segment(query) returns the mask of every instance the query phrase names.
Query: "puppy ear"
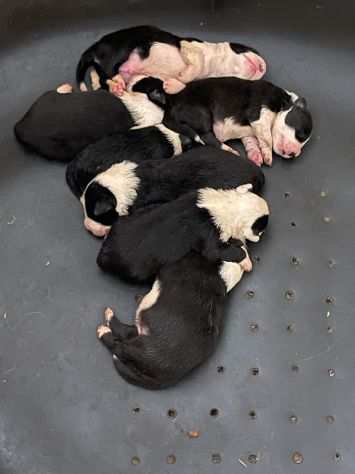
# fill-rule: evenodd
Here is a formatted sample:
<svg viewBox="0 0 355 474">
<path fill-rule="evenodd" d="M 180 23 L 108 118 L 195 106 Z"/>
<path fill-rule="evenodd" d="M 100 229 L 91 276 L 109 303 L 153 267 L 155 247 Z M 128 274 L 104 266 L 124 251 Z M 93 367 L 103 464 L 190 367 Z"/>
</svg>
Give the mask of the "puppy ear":
<svg viewBox="0 0 355 474">
<path fill-rule="evenodd" d="M 164 91 L 157 89 L 151 90 L 148 94 L 149 99 L 156 104 L 161 106 L 165 106 L 166 104 L 166 96 Z"/>
<path fill-rule="evenodd" d="M 251 190 L 253 189 L 253 185 L 249 183 L 247 184 L 241 185 L 237 187 L 237 191 L 241 194 L 245 194 Z"/>
<path fill-rule="evenodd" d="M 113 203 L 108 200 L 104 199 L 96 201 L 96 202 L 94 206 L 93 213 L 95 217 L 97 217 L 107 213 L 108 212 L 115 209 Z"/>
<path fill-rule="evenodd" d="M 307 108 L 307 104 L 305 98 L 298 98 L 294 103 L 294 105 L 302 109 L 303 109 Z"/>
</svg>

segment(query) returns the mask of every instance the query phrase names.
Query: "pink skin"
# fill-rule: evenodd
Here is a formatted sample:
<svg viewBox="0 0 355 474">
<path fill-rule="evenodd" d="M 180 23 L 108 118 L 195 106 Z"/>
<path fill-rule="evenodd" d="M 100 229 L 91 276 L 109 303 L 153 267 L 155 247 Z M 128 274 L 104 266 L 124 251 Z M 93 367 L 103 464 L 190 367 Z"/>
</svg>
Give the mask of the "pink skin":
<svg viewBox="0 0 355 474">
<path fill-rule="evenodd" d="M 170 79 L 165 80 L 163 84 L 164 91 L 169 94 L 176 94 L 178 93 L 186 87 L 186 85 L 182 82 L 177 79 L 173 78 L 168 78 Z"/>
<path fill-rule="evenodd" d="M 84 227 L 91 233 L 95 236 L 100 238 L 105 237 L 106 237 L 110 230 L 110 226 L 105 226 L 99 223 L 94 221 L 87 217 L 84 220 Z"/>
<path fill-rule="evenodd" d="M 248 137 L 244 137 L 241 139 L 246 151 L 248 159 L 253 162 L 258 166 L 261 166 L 263 163 L 263 156 L 262 154 L 257 140 L 256 137 L 250 136 Z"/>
<path fill-rule="evenodd" d="M 265 74 L 266 68 L 266 64 L 264 60 L 259 56 L 253 53 L 246 53 L 244 54 L 245 64 L 248 66 L 249 72 L 246 76 L 246 78 L 255 80 L 259 79 Z"/>
<path fill-rule="evenodd" d="M 127 61 L 122 64 L 119 69 L 119 73 L 127 84 L 133 75 L 139 74 L 143 72 L 143 62 L 138 53 L 137 53 L 133 51 L 130 55 Z"/>
<path fill-rule="evenodd" d="M 240 265 L 242 269 L 246 272 L 251 272 L 253 267 L 252 264 L 252 262 L 248 254 L 247 253 L 247 257 L 242 261 L 241 261 L 239 265 Z"/>
<path fill-rule="evenodd" d="M 280 140 L 276 145 L 275 143 L 274 149 L 275 153 L 287 159 L 297 157 L 300 155 L 301 151 L 301 145 L 297 142 L 295 142 L 291 141 L 284 136 L 283 137 L 282 135 Z"/>
</svg>

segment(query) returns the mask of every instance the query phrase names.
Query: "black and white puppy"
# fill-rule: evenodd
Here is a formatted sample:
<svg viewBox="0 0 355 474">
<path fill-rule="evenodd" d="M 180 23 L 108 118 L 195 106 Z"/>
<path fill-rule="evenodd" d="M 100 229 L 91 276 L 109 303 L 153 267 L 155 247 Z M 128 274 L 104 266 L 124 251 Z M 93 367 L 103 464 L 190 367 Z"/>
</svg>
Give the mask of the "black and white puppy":
<svg viewBox="0 0 355 474">
<path fill-rule="evenodd" d="M 272 151 L 285 158 L 298 157 L 312 134 L 312 119 L 305 100 L 290 92 L 264 80 L 252 81 L 229 77 L 230 78 L 213 78 L 189 83 L 179 94 L 166 94 L 161 80 L 153 78 L 146 78 L 135 84 L 132 90 L 146 92 L 152 101 L 165 108 L 163 123 L 168 127 L 200 142 L 234 152 L 225 142 L 232 139 L 241 139 L 245 147 L 249 159 L 260 166 L 263 162 L 268 165 L 272 165 Z"/>
<path fill-rule="evenodd" d="M 171 160 L 151 160 L 142 162 L 138 164 L 128 160 L 113 165 L 105 171 L 98 174 L 87 185 L 80 199 L 84 210 L 84 226 L 96 236 L 101 237 L 107 234 L 111 226 L 119 216 L 125 216 L 143 207 L 153 204 L 168 202 L 187 192 L 203 187 L 222 188 L 231 188 L 248 183 L 252 183 L 254 191 L 259 193 L 264 183 L 264 175 L 256 165 L 247 160 L 241 159 L 235 160 L 230 158 L 230 154 L 212 147 L 199 147 L 188 151 Z"/>
<path fill-rule="evenodd" d="M 192 252 L 177 262 L 163 267 L 149 292 L 142 298 L 135 315 L 135 324 L 127 325 L 117 319 L 110 308 L 106 309 L 104 318 L 105 324 L 97 326 L 97 336 L 112 354 L 114 364 L 119 374 L 128 382 L 148 389 L 162 389 L 177 383 L 185 376 L 201 364 L 213 353 L 222 331 L 224 315 L 224 305 L 227 294 L 241 279 L 244 270 L 239 264 L 228 261 L 209 261 L 196 252 Z M 219 255 L 223 258 L 223 252 Z"/>
<path fill-rule="evenodd" d="M 77 67 L 76 78 L 82 90 L 86 90 L 85 79 L 86 72 L 90 68 L 94 68 L 97 74 L 102 87 L 107 87 L 107 79 L 113 78 L 117 86 L 116 93 L 121 94 L 127 84 L 135 75 L 140 74 L 157 77 L 164 79 L 174 78 L 185 83 L 195 79 L 207 77 L 234 76 L 253 80 L 260 79 L 266 71 L 266 63 L 257 51 L 251 47 L 236 43 L 210 43 L 193 38 L 183 38 L 162 30 L 153 26 L 144 25 L 120 30 L 106 35 L 94 44 L 83 53 Z"/>
<path fill-rule="evenodd" d="M 147 160 L 153 160 L 169 158 L 185 151 L 192 147 L 199 146 L 196 142 L 186 137 L 182 136 L 160 124 L 155 126 L 129 130 L 124 133 L 117 133 L 104 138 L 88 146 L 82 151 L 67 165 L 66 176 L 67 183 L 74 195 L 75 195 L 79 200 L 88 184 L 98 175 L 109 169 L 112 165 L 127 161 L 137 164 Z"/>
<path fill-rule="evenodd" d="M 163 112 L 161 108 L 150 101 L 144 93 L 124 93 L 120 99 L 105 91 L 93 91 L 84 93 L 72 92 L 71 85 L 63 85 L 55 91 L 49 91 L 42 95 L 30 108 L 21 120 L 16 124 L 14 129 L 17 139 L 26 146 L 47 158 L 64 161 L 70 161 L 79 152 L 88 145 L 112 133 L 124 132 L 135 126 L 148 126 L 161 123 Z"/>
<path fill-rule="evenodd" d="M 143 282 L 154 279 L 163 266 L 177 262 L 192 251 L 197 252 L 209 261 L 227 260 L 225 255 L 220 257 L 221 252 L 226 252 L 237 242 L 244 244 L 246 240 L 258 242 L 268 223 L 269 209 L 265 200 L 251 191 L 252 184 L 246 184 L 230 189 L 221 189 L 203 188 L 183 195 L 173 201 L 151 208 L 147 208 L 128 216 L 120 218 L 112 227 L 100 250 L 97 260 L 98 265 L 105 271 L 115 274 L 126 280 L 134 282 Z M 241 262 L 234 256 L 228 260 Z M 247 268 L 251 271 L 251 264 L 249 260 Z"/>
</svg>

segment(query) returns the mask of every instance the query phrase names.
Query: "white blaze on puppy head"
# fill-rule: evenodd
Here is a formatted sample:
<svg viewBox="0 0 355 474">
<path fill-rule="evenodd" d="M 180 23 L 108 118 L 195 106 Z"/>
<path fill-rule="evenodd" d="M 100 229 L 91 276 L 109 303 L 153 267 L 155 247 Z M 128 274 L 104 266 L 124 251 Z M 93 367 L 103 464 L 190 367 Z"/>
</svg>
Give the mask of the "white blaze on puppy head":
<svg viewBox="0 0 355 474">
<path fill-rule="evenodd" d="M 224 242 L 228 242 L 230 238 L 238 239 L 244 242 L 247 240 L 255 242 L 258 242 L 268 223 L 269 209 L 265 200 L 259 196 L 251 192 L 252 184 L 246 184 L 234 189 L 226 190 L 207 188 L 199 189 L 198 207 L 207 209 L 213 221 L 220 233 L 220 239 Z"/>
<path fill-rule="evenodd" d="M 84 227 L 96 236 L 102 237 L 107 235 L 111 226 L 118 216 L 124 216 L 128 214 L 130 208 L 137 196 L 137 191 L 140 181 L 135 172 L 138 164 L 128 161 L 124 161 L 113 165 L 107 170 L 99 174 L 89 183 L 80 199 L 83 207 L 85 216 Z"/>
<path fill-rule="evenodd" d="M 275 153 L 285 158 L 291 158 L 298 157 L 301 153 L 303 146 L 307 143 L 311 136 L 313 125 L 311 115 L 307 107 L 307 104 L 305 98 L 300 98 L 294 93 L 286 91 L 292 97 L 292 104 L 288 109 L 280 112 L 276 115 L 272 128 L 273 148 Z"/>
</svg>

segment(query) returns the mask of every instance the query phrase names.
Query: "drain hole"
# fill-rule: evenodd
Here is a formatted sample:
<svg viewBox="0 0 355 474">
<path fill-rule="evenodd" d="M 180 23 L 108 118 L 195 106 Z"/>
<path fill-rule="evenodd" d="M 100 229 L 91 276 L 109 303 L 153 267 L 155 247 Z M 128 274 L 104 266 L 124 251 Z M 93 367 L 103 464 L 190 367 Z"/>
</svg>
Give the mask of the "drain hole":
<svg viewBox="0 0 355 474">
<path fill-rule="evenodd" d="M 257 463 L 259 459 L 257 455 L 255 454 L 249 454 L 248 457 L 248 462 L 251 464 L 255 464 Z"/>
<path fill-rule="evenodd" d="M 287 199 L 291 196 L 290 192 L 285 192 L 284 194 L 284 198 Z"/>
<path fill-rule="evenodd" d="M 216 408 L 214 408 L 210 410 L 210 416 L 213 417 L 217 417 L 219 414 L 219 410 Z"/>
<path fill-rule="evenodd" d="M 294 256 L 292 256 L 291 259 L 291 264 L 295 266 L 298 266 L 300 263 L 300 259 L 298 257 Z"/>
<path fill-rule="evenodd" d="M 139 465 L 140 463 L 141 462 L 139 457 L 135 456 L 136 457 L 132 457 L 131 462 L 132 465 Z"/>
<path fill-rule="evenodd" d="M 302 454 L 299 452 L 294 452 L 292 456 L 292 459 L 295 464 L 299 464 L 303 463 L 304 459 Z"/>
<path fill-rule="evenodd" d="M 224 373 L 225 369 L 225 367 L 223 366 L 218 366 L 217 368 L 217 372 L 220 373 Z"/>
<path fill-rule="evenodd" d="M 258 376 L 260 372 L 259 368 L 255 368 L 257 367 L 251 369 L 251 371 L 252 375 L 254 376 Z"/>
<path fill-rule="evenodd" d="M 336 421 L 335 420 L 334 416 L 328 415 L 326 418 L 327 423 L 330 424 L 332 424 Z"/>
<path fill-rule="evenodd" d="M 255 420 L 257 416 L 255 410 L 251 410 L 250 412 L 249 410 L 249 415 L 250 419 Z"/>
<path fill-rule="evenodd" d="M 325 301 L 326 301 L 327 304 L 331 305 L 335 303 L 335 298 L 331 296 L 328 296 Z"/>
<path fill-rule="evenodd" d="M 299 370 L 299 366 L 295 364 L 294 363 L 291 367 L 291 370 L 294 372 L 298 372 Z"/>
<path fill-rule="evenodd" d="M 298 417 L 295 415 L 290 415 L 289 419 L 290 423 L 295 424 L 298 422 Z"/>
<path fill-rule="evenodd" d="M 295 324 L 293 323 L 289 323 L 291 324 L 288 324 L 286 328 L 289 333 L 293 333 L 295 330 Z"/>
<path fill-rule="evenodd" d="M 177 417 L 177 413 L 175 409 L 169 409 L 167 413 L 168 417 L 171 418 L 175 418 Z"/>
<path fill-rule="evenodd" d="M 138 407 L 136 407 L 132 409 L 132 412 L 135 413 L 140 413 L 140 408 Z"/>
<path fill-rule="evenodd" d="M 291 227 L 296 227 L 296 223 L 293 221 L 290 223 Z"/>
<path fill-rule="evenodd" d="M 249 327 L 251 332 L 254 333 L 258 332 L 259 329 L 259 325 L 256 323 L 250 323 Z"/>
<path fill-rule="evenodd" d="M 171 454 L 172 455 L 168 455 L 167 458 L 167 464 L 174 464 L 176 463 L 176 459 L 175 455 Z"/>
<path fill-rule="evenodd" d="M 248 290 L 246 294 L 249 299 L 250 297 L 250 299 L 254 297 L 255 296 L 255 292 L 252 290 Z"/>
<path fill-rule="evenodd" d="M 285 298 L 288 300 L 293 300 L 295 298 L 295 294 L 294 290 L 287 290 L 285 293 Z"/>
<path fill-rule="evenodd" d="M 341 461 L 342 457 L 340 453 L 338 452 L 336 452 L 335 455 L 335 459 L 337 462 Z"/>
<path fill-rule="evenodd" d="M 220 454 L 218 453 L 214 453 L 211 455 L 211 459 L 212 463 L 217 464 L 221 463 L 222 462 L 222 458 Z"/>
</svg>

